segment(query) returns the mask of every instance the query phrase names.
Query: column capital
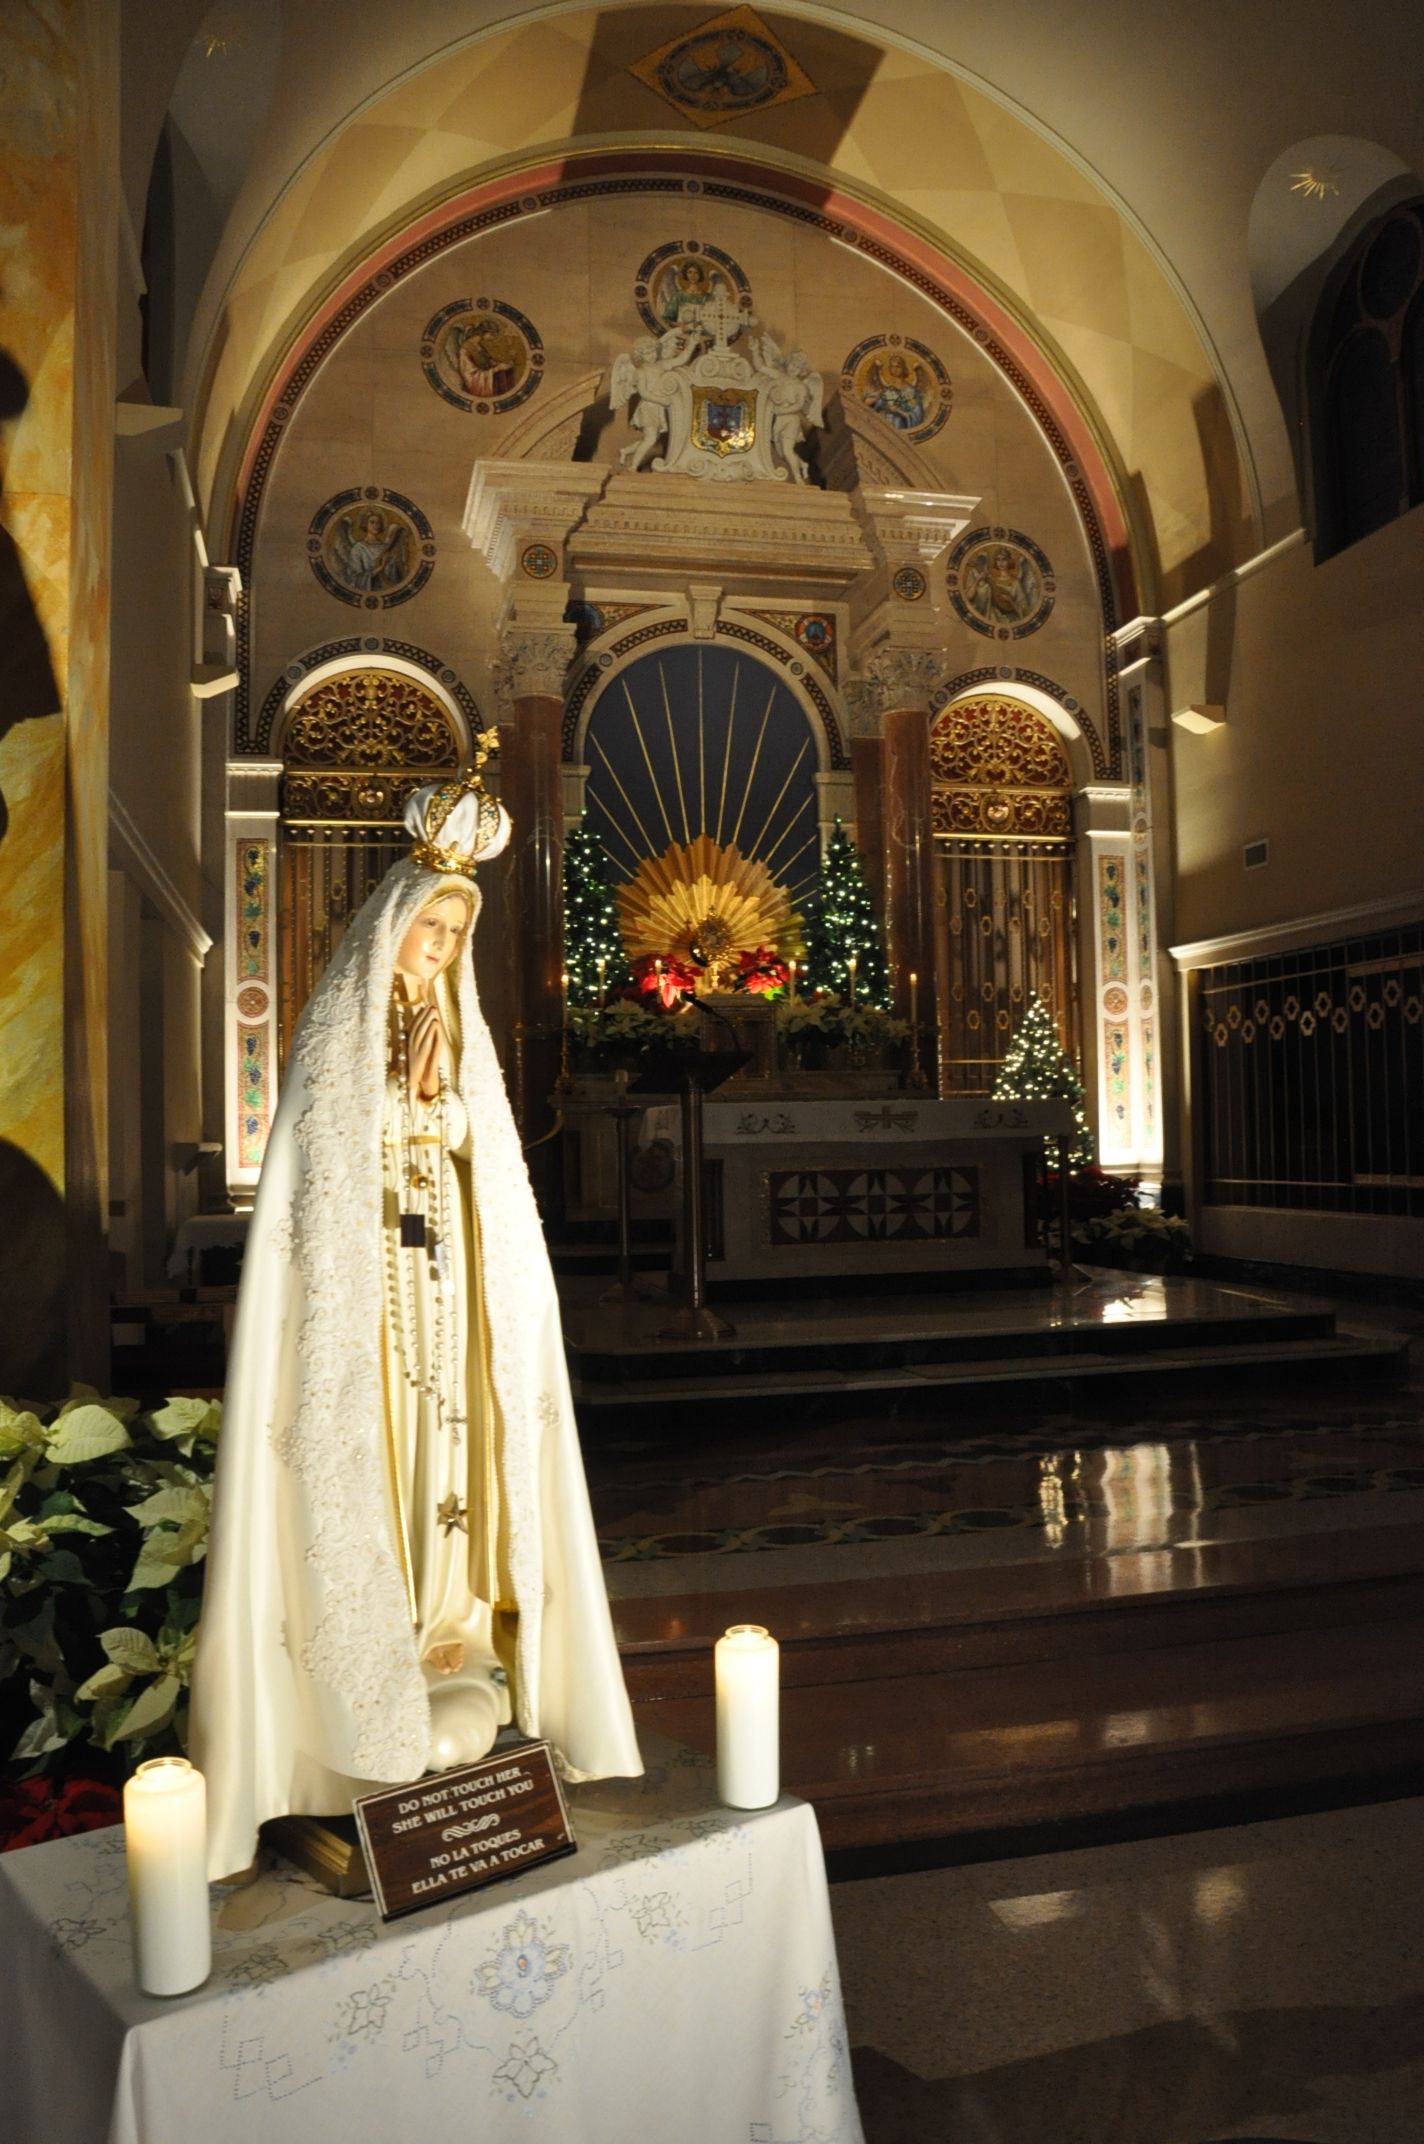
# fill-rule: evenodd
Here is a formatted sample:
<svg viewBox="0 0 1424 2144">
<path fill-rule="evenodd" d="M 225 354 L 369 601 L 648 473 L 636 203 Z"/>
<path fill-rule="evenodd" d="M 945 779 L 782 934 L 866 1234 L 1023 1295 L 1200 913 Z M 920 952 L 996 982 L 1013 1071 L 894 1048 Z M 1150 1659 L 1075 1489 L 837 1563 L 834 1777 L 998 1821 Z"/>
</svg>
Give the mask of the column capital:
<svg viewBox="0 0 1424 2144">
<path fill-rule="evenodd" d="M 845 680 L 842 687 L 842 695 L 847 715 L 848 729 L 850 738 L 878 740 L 881 734 L 880 703 L 876 689 L 869 679 L 862 677 L 853 677 Z"/>
<path fill-rule="evenodd" d="M 563 698 L 567 671 L 576 651 L 576 628 L 571 625 L 544 626 L 536 630 L 508 628 L 500 635 L 499 656 L 492 668 L 492 681 L 502 709 L 519 700 L 531 696 Z"/>
<path fill-rule="evenodd" d="M 866 664 L 867 678 L 881 714 L 904 708 L 923 709 L 928 716 L 933 694 L 941 681 L 941 667 L 937 656 L 927 649 L 903 646 L 885 646 L 875 652 Z"/>
</svg>

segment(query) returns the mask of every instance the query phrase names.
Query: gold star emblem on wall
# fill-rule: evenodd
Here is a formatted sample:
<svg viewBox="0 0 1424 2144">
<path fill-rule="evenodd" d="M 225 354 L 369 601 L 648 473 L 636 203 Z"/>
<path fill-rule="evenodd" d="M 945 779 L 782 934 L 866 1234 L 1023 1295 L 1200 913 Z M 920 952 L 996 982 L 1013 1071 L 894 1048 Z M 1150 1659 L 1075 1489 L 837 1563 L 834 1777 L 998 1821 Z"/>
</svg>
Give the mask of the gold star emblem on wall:
<svg viewBox="0 0 1424 2144">
<path fill-rule="evenodd" d="M 460 1502 L 453 1492 L 449 1492 L 437 1508 L 437 1519 L 447 1537 L 456 1530 L 468 1533 L 467 1512 L 465 1505 Z"/>
<path fill-rule="evenodd" d="M 1340 190 L 1336 175 L 1329 169 L 1308 167 L 1291 175 L 1290 190 L 1308 199 L 1318 199 L 1323 201 L 1329 196 L 1337 196 Z"/>
</svg>

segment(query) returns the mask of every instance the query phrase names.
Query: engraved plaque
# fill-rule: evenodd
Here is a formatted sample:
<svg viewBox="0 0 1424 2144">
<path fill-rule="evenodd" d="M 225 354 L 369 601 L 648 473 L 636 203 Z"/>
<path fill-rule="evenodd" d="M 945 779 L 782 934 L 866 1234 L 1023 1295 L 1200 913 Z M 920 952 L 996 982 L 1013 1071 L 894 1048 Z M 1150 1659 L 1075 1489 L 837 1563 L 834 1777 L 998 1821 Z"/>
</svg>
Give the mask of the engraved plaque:
<svg viewBox="0 0 1424 2144">
<path fill-rule="evenodd" d="M 358 1798 L 353 1806 L 377 1906 L 383 1919 L 392 1919 L 511 1876 L 577 1849 L 548 1742 L 535 1742 L 500 1750 L 474 1764 Z"/>
</svg>

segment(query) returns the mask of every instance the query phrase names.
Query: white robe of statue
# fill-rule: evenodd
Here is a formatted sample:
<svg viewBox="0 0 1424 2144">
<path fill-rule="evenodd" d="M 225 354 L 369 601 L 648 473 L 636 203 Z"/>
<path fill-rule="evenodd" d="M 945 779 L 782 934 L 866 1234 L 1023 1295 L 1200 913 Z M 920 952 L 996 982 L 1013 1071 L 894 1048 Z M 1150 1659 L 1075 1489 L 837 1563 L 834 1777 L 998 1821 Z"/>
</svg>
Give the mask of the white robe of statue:
<svg viewBox="0 0 1424 2144">
<path fill-rule="evenodd" d="M 479 912 L 471 867 L 504 847 L 509 820 L 482 792 L 435 787 L 413 797 L 406 821 L 419 842 L 435 826 L 442 870 L 409 858 L 393 867 L 353 921 L 298 1024 L 264 1161 L 245 1255 L 220 1439 L 204 1605 L 193 1678 L 190 1751 L 208 1783 L 210 1875 L 220 1879 L 251 1862 L 259 1823 L 282 1813 L 342 1814 L 356 1794 L 412 1780 L 488 1741 L 508 1704 L 522 1732 L 550 1740 L 565 1778 L 636 1776 L 642 1769 L 615 1645 L 573 1419 L 554 1285 L 523 1158 L 475 985 L 469 929 L 438 987 L 449 1045 L 449 1088 L 435 1105 L 406 1104 L 392 1058 L 395 958 L 415 918 L 452 892 Z M 438 1262 L 399 1241 L 412 1134 L 435 1157 L 424 1199 L 445 1246 Z"/>
</svg>

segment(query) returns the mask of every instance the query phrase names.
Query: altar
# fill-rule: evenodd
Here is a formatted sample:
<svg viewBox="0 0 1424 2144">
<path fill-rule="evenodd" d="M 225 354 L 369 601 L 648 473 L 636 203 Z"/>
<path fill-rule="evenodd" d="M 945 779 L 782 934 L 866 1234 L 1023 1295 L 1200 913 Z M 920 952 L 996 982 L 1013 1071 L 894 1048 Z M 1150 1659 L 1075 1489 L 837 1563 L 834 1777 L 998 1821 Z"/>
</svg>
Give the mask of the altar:
<svg viewBox="0 0 1424 2144">
<path fill-rule="evenodd" d="M 731 1088 L 703 1105 L 708 1284 L 983 1271 L 1047 1276 L 1047 1255 L 1040 1236 L 1038 1175 L 1045 1139 L 1070 1130 L 1070 1115 L 1060 1102 L 1024 1103 L 979 1097 L 943 1100 L 911 1091 L 827 1099 L 740 1093 Z M 676 1111 L 649 1110 L 648 1136 L 676 1138 Z"/>
<path fill-rule="evenodd" d="M 384 1927 L 369 1900 L 335 1899 L 284 1863 L 269 1864 L 249 1887 L 216 1891 L 212 1977 L 191 1995 L 162 2001 L 138 1994 L 131 1973 L 123 1830 L 116 1828 L 28 1848 L 0 1859 L 0 1936 L 10 1968 L 12 1997 L 0 2010 L 7 2137 L 29 2144 L 307 2144 L 315 2136 L 382 2144 L 393 2138 L 515 2140 L 616 2144 L 629 2137 L 706 2144 L 751 2137 L 773 2144 L 861 2144 L 819 1837 L 810 1807 L 790 1797 L 756 1814 L 723 1809 L 714 1801 L 710 1765 L 686 1749 L 649 1737 L 645 1778 L 573 1788 L 570 1799 L 579 1852 L 547 1868 Z"/>
</svg>

